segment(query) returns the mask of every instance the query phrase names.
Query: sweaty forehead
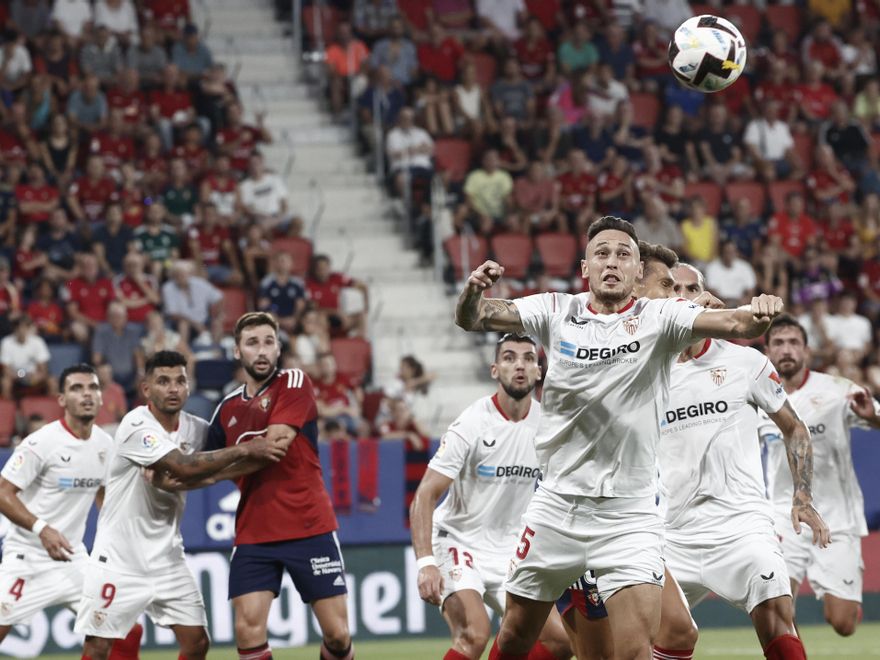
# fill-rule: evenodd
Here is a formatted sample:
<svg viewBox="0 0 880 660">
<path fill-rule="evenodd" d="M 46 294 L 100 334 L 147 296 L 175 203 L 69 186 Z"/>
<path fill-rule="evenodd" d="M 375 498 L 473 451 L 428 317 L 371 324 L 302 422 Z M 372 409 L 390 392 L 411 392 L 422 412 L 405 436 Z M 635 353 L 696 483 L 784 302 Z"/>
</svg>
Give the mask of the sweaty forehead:
<svg viewBox="0 0 880 660">
<path fill-rule="evenodd" d="M 634 240 L 626 233 L 620 230 L 608 229 L 600 232 L 590 241 L 587 247 L 588 251 L 595 251 L 599 246 L 616 248 L 620 246 L 624 246 L 638 252 L 638 247 Z"/>
</svg>

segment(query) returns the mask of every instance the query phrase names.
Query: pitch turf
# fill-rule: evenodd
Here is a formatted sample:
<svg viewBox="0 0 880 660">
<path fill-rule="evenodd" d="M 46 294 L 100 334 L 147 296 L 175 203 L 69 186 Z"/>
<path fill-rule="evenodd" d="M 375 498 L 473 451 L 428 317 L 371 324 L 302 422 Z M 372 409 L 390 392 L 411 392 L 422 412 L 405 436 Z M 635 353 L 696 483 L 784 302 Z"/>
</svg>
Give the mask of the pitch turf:
<svg viewBox="0 0 880 660">
<path fill-rule="evenodd" d="M 859 628 L 855 636 L 846 639 L 838 637 L 828 626 L 810 626 L 801 629 L 809 658 L 832 658 L 836 660 L 867 660 L 880 657 L 880 623 L 866 623 Z M 703 629 L 695 658 L 709 660 L 740 660 L 748 658 L 763 659 L 753 631 L 747 628 Z M 361 642 L 357 644 L 357 660 L 433 660 L 441 658 L 449 646 L 447 640 L 404 640 L 373 642 Z M 316 660 L 318 653 L 317 646 L 294 649 L 279 649 L 272 652 L 276 660 Z M 164 651 L 141 653 L 142 660 L 176 660 L 177 653 Z M 236 660 L 236 654 L 227 648 L 219 648 L 208 653 L 212 660 Z M 42 656 L 42 660 L 70 660 L 81 656 L 70 654 Z"/>
</svg>

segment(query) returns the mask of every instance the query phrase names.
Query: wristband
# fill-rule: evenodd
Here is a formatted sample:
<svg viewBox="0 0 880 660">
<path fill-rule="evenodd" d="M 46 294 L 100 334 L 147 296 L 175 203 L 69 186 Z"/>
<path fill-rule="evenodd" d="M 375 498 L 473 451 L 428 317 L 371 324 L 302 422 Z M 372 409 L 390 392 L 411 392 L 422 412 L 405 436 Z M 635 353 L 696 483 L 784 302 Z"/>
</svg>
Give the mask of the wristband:
<svg viewBox="0 0 880 660">
<path fill-rule="evenodd" d="M 34 534 L 39 536 L 40 533 L 48 526 L 47 522 L 41 519 L 37 519 L 32 526 L 31 530 Z"/>
<path fill-rule="evenodd" d="M 429 555 L 417 559 L 417 566 L 419 570 L 426 567 L 431 566 L 437 567 L 437 563 L 433 555 Z"/>
</svg>

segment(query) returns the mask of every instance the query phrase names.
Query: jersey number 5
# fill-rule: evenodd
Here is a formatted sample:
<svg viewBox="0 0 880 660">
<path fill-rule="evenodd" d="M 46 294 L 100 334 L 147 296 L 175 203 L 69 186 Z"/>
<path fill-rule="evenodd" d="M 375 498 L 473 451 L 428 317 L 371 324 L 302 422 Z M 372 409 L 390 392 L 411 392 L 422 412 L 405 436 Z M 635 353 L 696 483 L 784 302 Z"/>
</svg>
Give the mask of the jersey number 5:
<svg viewBox="0 0 880 660">
<path fill-rule="evenodd" d="M 525 559 L 531 547 L 530 538 L 535 535 L 535 531 L 527 526 L 525 528 L 516 552 L 516 556 L 520 559 Z"/>
</svg>

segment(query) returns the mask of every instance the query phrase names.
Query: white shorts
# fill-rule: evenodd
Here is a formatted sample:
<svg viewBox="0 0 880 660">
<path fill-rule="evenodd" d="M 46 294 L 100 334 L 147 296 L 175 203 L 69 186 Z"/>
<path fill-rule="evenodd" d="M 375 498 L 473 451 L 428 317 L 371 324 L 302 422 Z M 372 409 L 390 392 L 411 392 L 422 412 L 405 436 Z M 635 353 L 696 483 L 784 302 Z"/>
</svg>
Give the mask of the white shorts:
<svg viewBox="0 0 880 660">
<path fill-rule="evenodd" d="M 731 541 L 720 543 L 714 540 L 701 545 L 699 536 L 686 536 L 686 529 L 680 536 L 667 531 L 665 553 L 667 568 L 679 583 L 691 608 L 701 601 L 709 592 L 713 592 L 723 599 L 748 613 L 757 605 L 772 598 L 791 595 L 790 583 L 782 551 L 769 520 L 765 528 L 743 534 Z"/>
<path fill-rule="evenodd" d="M 662 555 L 663 539 L 663 522 L 659 516 L 654 495 L 641 498 L 597 498 L 557 495 L 539 486 L 524 516 L 524 530 L 512 560 L 505 588 L 510 593 L 538 601 L 553 602 L 590 568 L 597 577 L 600 597 L 605 601 L 622 588 L 638 584 L 664 585 L 664 567 Z"/>
<path fill-rule="evenodd" d="M 832 534 L 832 544 L 823 549 L 812 544 L 812 532 L 806 525 L 798 536 L 792 528 L 790 520 L 777 519 L 776 528 L 782 540 L 782 548 L 790 578 L 800 584 L 806 578 L 819 600 L 827 594 L 849 601 L 862 602 L 862 595 L 864 564 L 862 559 L 861 538 L 854 535 L 840 535 Z"/>
<path fill-rule="evenodd" d="M 76 633 L 111 639 L 124 638 L 142 613 L 146 612 L 156 625 L 167 627 L 174 625 L 195 626 L 207 626 L 207 618 L 202 597 L 194 577 L 185 562 L 181 561 L 172 568 L 145 576 L 124 574 L 109 569 L 104 565 L 93 560 L 88 563 L 77 617 L 74 629 Z"/>
<path fill-rule="evenodd" d="M 455 592 L 471 589 L 479 593 L 484 602 L 498 614 L 503 616 L 506 596 L 504 587 L 510 556 L 487 553 L 466 545 L 449 536 L 435 535 L 433 542 L 433 551 L 438 563 L 438 568 L 443 578 L 443 590 L 441 596 L 441 609 L 446 599 Z"/>
<path fill-rule="evenodd" d="M 12 550 L 4 552 L 3 560 L 0 564 L 0 625 L 28 624 L 35 614 L 51 606 L 62 605 L 75 609 L 82 593 L 83 579 L 88 560 L 87 554 L 75 555 L 70 562 L 53 561 L 47 556 L 28 561 L 26 554 L 20 554 Z"/>
</svg>

